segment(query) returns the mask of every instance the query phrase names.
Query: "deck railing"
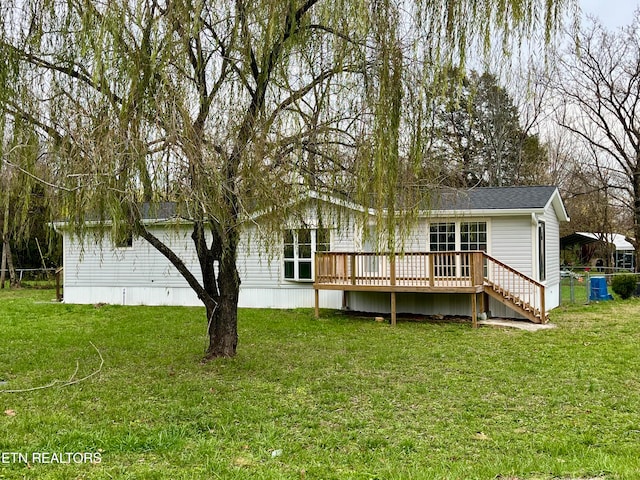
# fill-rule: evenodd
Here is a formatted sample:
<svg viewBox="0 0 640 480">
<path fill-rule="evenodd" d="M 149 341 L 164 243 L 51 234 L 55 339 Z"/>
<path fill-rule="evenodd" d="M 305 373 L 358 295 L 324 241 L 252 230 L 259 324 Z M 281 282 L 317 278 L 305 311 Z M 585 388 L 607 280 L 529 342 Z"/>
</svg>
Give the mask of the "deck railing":
<svg viewBox="0 0 640 480">
<path fill-rule="evenodd" d="M 486 273 L 484 280 L 486 285 L 506 299 L 515 304 L 529 311 L 534 315 L 539 317 L 541 321 L 546 322 L 545 298 L 544 291 L 544 285 L 521 273 L 509 266 L 490 256 L 485 254 L 487 264 Z"/>
<path fill-rule="evenodd" d="M 356 252 L 316 252 L 316 283 L 323 285 L 350 285 L 380 287 L 384 286 L 447 287 L 471 287 L 483 284 L 483 252 L 409 252 L 402 254 L 385 254 Z"/>
<path fill-rule="evenodd" d="M 364 289 L 368 287 L 379 290 L 385 287 L 396 290 L 410 291 L 413 287 L 417 291 L 463 291 L 470 288 L 490 289 L 500 295 L 504 301 L 539 316 L 541 320 L 545 321 L 544 286 L 536 281 L 481 251 L 449 251 L 447 252 L 408 252 L 400 254 L 355 252 L 316 252 L 315 261 L 315 283 L 317 288 L 339 288 L 344 285 L 346 291 L 351 288 Z"/>
</svg>

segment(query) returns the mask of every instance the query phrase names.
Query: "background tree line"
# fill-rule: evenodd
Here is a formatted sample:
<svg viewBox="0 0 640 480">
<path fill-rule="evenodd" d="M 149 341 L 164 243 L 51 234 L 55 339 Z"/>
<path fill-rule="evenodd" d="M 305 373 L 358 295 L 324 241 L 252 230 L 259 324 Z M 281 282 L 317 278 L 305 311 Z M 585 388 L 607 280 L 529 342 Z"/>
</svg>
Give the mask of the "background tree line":
<svg viewBox="0 0 640 480">
<path fill-rule="evenodd" d="M 237 306 L 240 278 L 236 264 L 240 233 L 255 211 L 265 212 L 260 232 L 265 241 L 277 245 L 285 220 L 290 217 L 297 200 L 310 188 L 329 194 L 341 193 L 380 212 L 375 220 L 391 239 L 405 218 L 394 218 L 393 212 L 407 209 L 426 187 L 440 185 L 440 177 L 426 178 L 424 167 L 439 144 L 431 137 L 452 129 L 433 123 L 432 98 L 423 91 L 457 68 L 462 71 L 471 50 L 486 51 L 494 37 L 506 47 L 541 32 L 548 44 L 571 0 L 490 2 L 475 0 L 409 2 L 385 0 L 270 0 L 225 2 L 188 0 L 108 1 L 6 0 L 0 6 L 0 110 L 4 145 L 35 131 L 40 146 L 36 161 L 3 155 L 3 168 L 9 168 L 19 184 L 36 180 L 43 185 L 57 217 L 64 218 L 79 237 L 98 230 L 118 240 L 133 235 L 149 243 L 173 264 L 204 304 L 209 342 L 206 357 L 233 356 L 237 345 Z M 141 204 L 155 205 L 169 199 L 177 205 L 176 218 L 189 219 L 200 272 L 189 271 L 181 257 L 145 225 Z M 489 115 L 489 100 L 475 104 L 477 114 Z M 506 160 L 500 174 L 490 181 L 502 182 L 510 174 Z M 471 172 L 480 179 L 487 171 L 486 165 Z"/>
<path fill-rule="evenodd" d="M 622 233 L 636 248 L 636 268 L 638 268 L 638 250 L 640 235 L 640 9 L 635 14 L 627 26 L 611 31 L 592 18 L 577 33 L 577 38 L 553 57 L 553 67 L 543 81 L 552 94 L 554 100 L 548 122 L 552 123 L 547 136 L 558 176 L 572 221 L 568 228 L 572 231 L 585 231 L 605 234 Z"/>
</svg>

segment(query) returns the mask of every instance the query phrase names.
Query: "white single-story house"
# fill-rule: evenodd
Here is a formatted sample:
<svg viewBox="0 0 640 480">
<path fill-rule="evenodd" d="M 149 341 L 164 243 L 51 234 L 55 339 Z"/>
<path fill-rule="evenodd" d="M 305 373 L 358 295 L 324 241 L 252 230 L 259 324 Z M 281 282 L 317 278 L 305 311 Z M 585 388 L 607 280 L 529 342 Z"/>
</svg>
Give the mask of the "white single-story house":
<svg viewBox="0 0 640 480">
<path fill-rule="evenodd" d="M 376 252 L 370 227 L 361 227 L 362 211 L 347 202 L 311 194 L 302 215 L 283 226 L 280 240 L 266 253 L 258 237 L 260 218 L 248 223 L 241 240 L 238 263 L 241 280 L 239 307 L 280 308 L 318 307 L 385 313 L 395 312 L 454 315 L 475 315 L 478 299 L 481 310 L 496 316 L 524 316 L 536 321 L 546 321 L 546 312 L 560 304 L 560 256 L 559 225 L 569 220 L 558 190 L 552 186 L 524 186 L 520 187 L 475 188 L 467 191 L 439 195 L 429 209 L 421 213 L 411 227 L 400 253 L 391 254 Z M 164 305 L 202 305 L 195 294 L 168 260 L 142 239 L 136 238 L 115 246 L 107 236 L 100 243 L 87 234 L 82 241 L 66 228 L 63 221 L 54 225 L 63 234 L 64 301 L 68 303 L 94 303 Z M 149 230 L 173 248 L 194 273 L 200 271 L 191 237 L 191 225 L 187 222 L 177 228 L 174 220 L 165 216 L 146 220 Z"/>
</svg>

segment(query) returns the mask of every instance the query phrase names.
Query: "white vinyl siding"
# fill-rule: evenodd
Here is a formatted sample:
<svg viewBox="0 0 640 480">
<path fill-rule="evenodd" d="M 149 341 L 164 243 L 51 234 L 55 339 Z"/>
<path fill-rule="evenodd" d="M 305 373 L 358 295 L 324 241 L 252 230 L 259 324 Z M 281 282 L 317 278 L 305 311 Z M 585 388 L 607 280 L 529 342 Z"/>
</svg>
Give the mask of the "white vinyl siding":
<svg viewBox="0 0 640 480">
<path fill-rule="evenodd" d="M 71 303 L 98 303 L 164 305 L 202 305 L 191 288 L 168 260 L 140 238 L 134 238 L 131 247 L 114 248 L 107 237 L 101 245 L 89 236 L 84 247 L 64 232 L 65 301 Z M 252 223 L 241 235 L 237 264 L 241 280 L 239 306 L 265 308 L 311 308 L 314 303 L 314 292 L 312 283 L 284 280 L 282 238 L 262 241 L 260 237 L 261 227 Z M 535 252 L 537 226 L 530 212 L 522 215 L 496 216 L 484 212 L 482 217 L 474 215 L 421 218 L 410 229 L 404 247 L 404 251 L 427 251 L 430 246 L 430 223 L 455 223 L 457 235 L 455 250 L 462 249 L 461 224 L 486 222 L 488 253 L 502 262 L 527 275 L 536 277 L 537 271 Z M 317 228 L 321 226 L 331 230 L 331 251 L 362 251 L 362 229 L 355 220 L 362 214 L 343 209 L 339 215 L 323 209 L 321 222 L 317 207 L 312 207 L 281 229 Z M 398 294 L 398 312 L 469 314 L 470 305 L 465 295 L 408 294 Z M 556 307 L 559 288 L 559 220 L 550 205 L 544 212 L 536 211 L 536 219 L 546 223 L 547 308 Z M 199 280 L 200 270 L 191 237 L 191 226 L 185 225 L 180 228 L 159 225 L 152 228 L 153 233 L 171 246 Z M 352 293 L 348 294 L 350 308 L 366 311 L 389 311 L 390 299 L 387 293 Z M 321 291 L 319 305 L 323 308 L 341 308 L 343 292 L 339 291 Z M 492 311 L 501 315 L 501 306 L 492 301 Z M 509 316 L 513 313 L 505 309 L 503 315 Z"/>
<path fill-rule="evenodd" d="M 510 217 L 496 217 L 491 220 L 490 253 L 493 257 L 526 275 L 533 276 L 533 238 L 532 236 L 534 232 L 530 215 L 526 216 Z"/>
<path fill-rule="evenodd" d="M 274 240 L 264 240 L 259 237 L 259 230 L 254 226 L 242 233 L 238 251 L 238 259 L 237 264 L 239 273 L 241 280 L 241 289 L 259 288 L 265 286 L 277 286 L 280 282 L 280 255 L 281 243 Z"/>
<path fill-rule="evenodd" d="M 188 286 L 184 279 L 167 259 L 143 239 L 134 237 L 131 248 L 112 248 L 108 237 L 102 239 L 102 245 L 90 236 L 86 238 L 84 246 L 77 240 L 65 233 L 65 287 L 77 286 L 82 287 L 90 285 L 94 287 L 111 286 L 150 287 L 148 286 L 171 287 Z M 172 247 L 191 271 L 201 280 L 199 273 L 199 266 L 188 231 L 175 231 L 168 228 L 155 227 L 151 232 Z"/>
<path fill-rule="evenodd" d="M 100 241 L 88 234 L 83 243 L 64 231 L 64 302 L 81 304 L 95 303 L 162 305 L 203 305 L 186 281 L 169 261 L 147 242 L 139 238 L 132 238 L 131 248 L 112 247 L 111 239 L 106 237 Z M 165 227 L 153 227 L 151 232 L 174 249 L 194 275 L 201 281 L 199 265 L 192 244 L 189 231 Z"/>
<path fill-rule="evenodd" d="M 550 284 L 555 284 L 560 282 L 560 271 L 559 267 L 560 263 L 560 244 L 559 240 L 560 236 L 560 226 L 552 207 L 550 205 L 543 216 L 546 226 L 546 270 L 547 274 L 546 281 Z"/>
<path fill-rule="evenodd" d="M 560 225 L 557 217 L 552 205 L 548 205 L 541 220 L 545 220 L 546 236 L 546 279 L 544 283 L 546 288 L 545 303 L 547 310 L 557 307 L 560 303 L 560 244 L 559 240 L 560 236 Z"/>
</svg>

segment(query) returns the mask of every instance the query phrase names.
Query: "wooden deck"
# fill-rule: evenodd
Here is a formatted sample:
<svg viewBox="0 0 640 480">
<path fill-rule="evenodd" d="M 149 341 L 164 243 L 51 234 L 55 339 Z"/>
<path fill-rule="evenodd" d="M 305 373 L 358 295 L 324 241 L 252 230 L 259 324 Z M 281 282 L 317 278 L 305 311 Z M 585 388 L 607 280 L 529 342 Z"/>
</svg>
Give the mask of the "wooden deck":
<svg viewBox="0 0 640 480">
<path fill-rule="evenodd" d="M 396 294 L 403 292 L 471 294 L 472 320 L 476 327 L 478 312 L 486 311 L 489 295 L 534 323 L 547 323 L 544 301 L 544 286 L 538 282 L 480 251 L 460 252 L 413 252 L 401 254 L 350 252 L 316 252 L 315 262 L 315 303 L 318 316 L 319 290 L 363 291 L 386 292 L 390 294 L 392 324 L 396 323 Z"/>
</svg>

